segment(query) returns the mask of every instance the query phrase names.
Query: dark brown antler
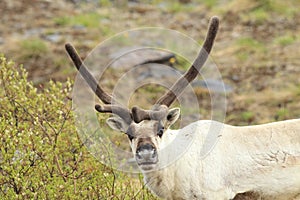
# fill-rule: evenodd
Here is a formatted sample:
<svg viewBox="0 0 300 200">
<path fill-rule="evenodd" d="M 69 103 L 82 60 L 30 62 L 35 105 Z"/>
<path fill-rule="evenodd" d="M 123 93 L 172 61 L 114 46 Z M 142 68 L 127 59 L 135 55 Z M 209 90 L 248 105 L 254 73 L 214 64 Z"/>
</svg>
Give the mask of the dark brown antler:
<svg viewBox="0 0 300 200">
<path fill-rule="evenodd" d="M 98 85 L 96 80 L 95 79 L 88 70 L 73 46 L 70 44 L 66 44 L 65 47 L 69 55 L 77 69 L 88 84 L 94 92 L 104 104 L 110 104 L 108 105 L 101 106 L 96 104 L 95 108 L 98 112 L 107 113 L 113 113 L 118 115 L 122 118 L 128 123 L 130 123 L 132 119 L 132 118 L 131 114 L 129 110 L 118 105 L 111 105 L 114 101 L 112 96 L 108 94 Z"/>
<path fill-rule="evenodd" d="M 191 81 L 193 81 L 197 76 L 200 70 L 206 61 L 211 50 L 218 30 L 219 24 L 219 19 L 216 17 L 212 17 L 211 20 L 207 34 L 205 41 L 197 57 L 188 71 L 179 79 L 176 82 L 157 102 L 157 104 L 161 105 L 165 105 L 169 107 L 175 100 L 183 91 Z"/>
<path fill-rule="evenodd" d="M 116 114 L 126 121 L 127 124 L 130 124 L 132 120 L 132 116 L 129 110 L 120 106 L 114 105 L 102 105 L 96 104 L 95 107 L 96 110 L 101 113 L 112 113 Z"/>
<path fill-rule="evenodd" d="M 200 51 L 198 56 L 195 60 L 192 65 L 186 73 L 179 79 L 176 82 L 169 91 L 164 94 L 157 102 L 157 103 L 152 110 L 145 110 L 137 107 L 133 107 L 130 112 L 128 109 L 123 107 L 116 104 L 113 105 L 111 104 L 116 102 L 111 95 L 107 94 L 97 83 L 97 82 L 88 70 L 80 58 L 75 49 L 71 44 L 66 44 L 65 47 L 74 64 L 82 76 L 95 93 L 99 98 L 105 105 L 96 105 L 95 108 L 98 111 L 102 113 L 113 113 L 119 115 L 123 119 L 129 124 L 134 120 L 134 122 L 138 123 L 144 120 L 148 120 L 153 119 L 159 120 L 166 116 L 169 107 L 179 95 L 180 95 L 190 82 L 194 80 L 198 76 L 199 71 L 206 61 L 211 50 L 218 30 L 219 22 L 218 17 L 213 17 L 210 23 L 208 32 L 203 46 Z"/>
<path fill-rule="evenodd" d="M 88 84 L 95 93 L 103 103 L 108 104 L 110 104 L 112 101 L 112 96 L 108 94 L 99 86 L 94 78 L 88 70 L 87 68 L 79 56 L 77 52 L 73 46 L 71 44 L 67 43 L 66 45 L 65 43 L 65 48 L 73 62 L 77 69 Z"/>
<path fill-rule="evenodd" d="M 144 120 L 152 120 L 150 119 L 160 120 L 164 118 L 167 115 L 168 107 L 164 105 L 158 105 L 151 110 L 145 110 L 140 108 L 136 106 L 133 107 L 131 111 L 132 113 L 133 120 L 137 123 L 138 123 Z"/>
</svg>

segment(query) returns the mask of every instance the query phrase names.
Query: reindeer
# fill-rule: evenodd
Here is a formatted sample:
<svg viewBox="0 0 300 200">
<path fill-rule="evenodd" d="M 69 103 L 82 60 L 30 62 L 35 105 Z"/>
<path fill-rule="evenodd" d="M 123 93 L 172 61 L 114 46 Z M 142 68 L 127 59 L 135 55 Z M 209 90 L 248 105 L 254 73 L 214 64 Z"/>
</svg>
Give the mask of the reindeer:
<svg viewBox="0 0 300 200">
<path fill-rule="evenodd" d="M 107 123 L 111 128 L 124 133 L 128 136 L 135 159 L 144 176 L 144 180 L 149 189 L 158 196 L 165 199 L 203 199 L 207 200 L 250 199 L 284 200 L 300 199 L 300 119 L 296 119 L 252 126 L 237 127 L 210 120 L 200 120 L 178 130 L 172 130 L 168 128 L 177 121 L 180 115 L 180 108 L 169 108 L 174 101 L 183 91 L 188 84 L 197 76 L 200 69 L 205 63 L 212 48 L 218 30 L 219 22 L 218 17 L 212 17 L 205 41 L 197 57 L 189 69 L 157 102 L 151 110 L 145 110 L 136 106 L 128 109 L 116 103 L 112 96 L 104 91 L 90 73 L 71 44 L 66 44 L 66 49 L 75 66 L 104 105 L 96 105 L 95 109 L 101 113 L 111 113 L 115 115 L 107 119 Z M 213 130 L 217 130 L 215 137 L 217 141 L 214 147 L 206 156 L 202 157 L 202 148 L 205 144 L 205 139 Z M 186 151 L 177 160 L 163 168 L 162 166 L 168 163 L 168 158 L 173 157 L 188 139 L 192 141 Z M 168 151 L 162 150 L 168 146 Z"/>
</svg>

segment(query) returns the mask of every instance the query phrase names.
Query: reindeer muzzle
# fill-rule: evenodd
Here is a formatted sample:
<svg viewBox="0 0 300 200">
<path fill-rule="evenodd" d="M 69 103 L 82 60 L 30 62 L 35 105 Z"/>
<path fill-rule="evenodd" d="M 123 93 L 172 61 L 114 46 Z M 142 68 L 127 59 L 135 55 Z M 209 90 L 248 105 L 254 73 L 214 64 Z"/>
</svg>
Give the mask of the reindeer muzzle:
<svg viewBox="0 0 300 200">
<path fill-rule="evenodd" d="M 157 163 L 158 161 L 158 157 L 156 148 L 153 145 L 149 144 L 143 144 L 137 148 L 135 157 L 136 157 L 137 164 L 141 166 L 142 165 L 153 165 Z"/>
</svg>

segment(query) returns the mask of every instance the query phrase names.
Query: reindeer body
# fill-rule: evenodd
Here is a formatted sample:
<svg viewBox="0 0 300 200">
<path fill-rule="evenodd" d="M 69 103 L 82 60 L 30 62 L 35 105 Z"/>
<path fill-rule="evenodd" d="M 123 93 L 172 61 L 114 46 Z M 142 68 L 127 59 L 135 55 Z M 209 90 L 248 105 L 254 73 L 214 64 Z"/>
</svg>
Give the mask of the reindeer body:
<svg viewBox="0 0 300 200">
<path fill-rule="evenodd" d="M 213 121 L 199 121 L 191 124 L 179 130 L 170 130 L 169 128 L 178 118 L 180 114 L 180 108 L 169 109 L 170 106 L 183 91 L 189 83 L 193 81 L 206 61 L 213 45 L 219 25 L 218 17 L 212 17 L 204 43 L 197 57 L 191 66 L 156 103 L 151 110 L 145 110 L 138 107 L 126 108 L 99 86 L 71 44 L 66 44 L 66 49 L 75 66 L 104 105 L 95 105 L 96 110 L 101 113 L 114 113 L 113 117 L 107 119 L 108 125 L 112 128 L 124 133 L 128 136 L 137 163 L 144 175 L 147 186 L 157 195 L 166 199 L 192 199 L 215 200 L 243 199 L 286 200 L 300 199 L 300 119 L 290 120 L 254 126 L 236 127 Z M 207 148 L 207 144 L 212 144 L 216 141 L 214 148 Z M 211 150 L 206 152 L 202 149 Z"/>
<path fill-rule="evenodd" d="M 223 124 L 213 121 L 199 121 L 191 124 L 183 129 L 176 131 L 169 130 L 164 134 L 162 143 L 169 143 L 175 151 L 168 151 L 169 154 L 176 153 L 178 148 L 179 144 L 168 142 L 174 140 L 174 137 L 181 137 L 179 141 L 184 141 L 186 137 L 193 137 L 193 141 L 188 150 L 176 161 L 165 168 L 158 171 L 144 172 L 145 182 L 152 191 L 159 196 L 166 199 L 191 199 L 224 200 L 233 199 L 238 193 L 252 192 L 259 194 L 260 198 L 267 200 L 283 200 L 296 199 L 300 199 L 300 119 L 295 119 L 261 125 L 238 127 Z M 200 151 L 206 136 L 209 134 L 210 126 L 223 126 L 218 136 L 218 140 L 215 146 L 209 154 L 200 160 Z M 164 155 L 163 158 L 173 157 L 171 155 Z M 165 163 L 161 159 L 159 163 Z M 159 154 L 159 158 L 163 157 Z"/>
</svg>

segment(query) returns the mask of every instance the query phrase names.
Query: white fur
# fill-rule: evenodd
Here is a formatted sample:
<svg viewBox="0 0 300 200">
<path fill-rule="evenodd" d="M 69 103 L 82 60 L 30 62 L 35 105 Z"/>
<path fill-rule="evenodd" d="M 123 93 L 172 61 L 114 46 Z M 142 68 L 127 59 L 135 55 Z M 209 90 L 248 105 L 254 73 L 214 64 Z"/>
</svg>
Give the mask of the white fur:
<svg viewBox="0 0 300 200">
<path fill-rule="evenodd" d="M 187 144 L 188 149 L 175 161 L 160 170 L 148 172 L 143 172 L 147 186 L 156 194 L 165 199 L 190 199 L 223 200 L 233 199 L 236 194 L 251 191 L 259 193 L 261 199 L 270 200 L 278 200 L 299 199 L 300 193 L 300 119 L 296 119 L 260 125 L 240 127 L 236 127 L 213 121 L 199 121 L 191 124 L 180 130 L 168 130 L 163 135 L 159 151 L 159 163 L 161 167 L 165 165 L 181 153 Z M 203 148 L 206 144 L 212 144 L 215 138 L 217 141 L 213 149 L 204 157 Z M 162 150 L 166 148 L 171 148 L 166 151 Z M 204 139 L 211 138 L 211 140 Z"/>
</svg>

